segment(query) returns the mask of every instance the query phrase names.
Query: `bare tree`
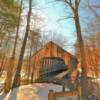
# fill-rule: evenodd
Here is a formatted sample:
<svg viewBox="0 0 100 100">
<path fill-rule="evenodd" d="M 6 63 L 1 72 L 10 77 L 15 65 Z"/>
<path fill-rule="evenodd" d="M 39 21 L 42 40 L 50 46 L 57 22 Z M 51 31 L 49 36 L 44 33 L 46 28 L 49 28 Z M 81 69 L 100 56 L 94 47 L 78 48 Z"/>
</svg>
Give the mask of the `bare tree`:
<svg viewBox="0 0 100 100">
<path fill-rule="evenodd" d="M 83 83 L 82 88 L 83 94 L 84 96 L 87 90 L 87 84 L 86 86 L 87 82 L 87 75 L 86 71 L 87 73 L 86 68 L 85 55 L 84 44 L 82 34 L 80 22 L 79 13 L 79 9 L 80 1 L 82 0 L 62 0 L 66 3 L 64 4 L 67 4 L 71 10 L 71 16 L 68 18 L 73 18 L 75 23 L 76 33 L 77 37 L 77 41 L 79 49 L 79 57 L 82 69 L 82 75 L 84 79 L 85 80 L 81 83 Z M 63 1 L 61 0 L 55 0 L 58 1 Z"/>
<path fill-rule="evenodd" d="M 23 42 L 21 50 L 19 59 L 16 71 L 16 73 L 14 78 L 13 87 L 19 86 L 20 84 L 20 76 L 21 78 L 20 74 L 23 61 L 24 53 L 27 40 L 28 35 L 30 28 L 30 20 L 32 7 L 32 0 L 29 0 L 29 9 L 27 19 L 27 23 L 26 30 Z"/>
<path fill-rule="evenodd" d="M 70 16 L 70 18 L 73 18 L 75 23 L 77 37 L 77 41 L 79 46 L 80 58 L 82 68 L 83 72 L 83 76 L 86 77 L 86 70 L 85 57 L 84 45 L 82 35 L 80 22 L 79 15 L 79 10 L 80 0 L 64 0 L 65 4 L 68 4 L 69 8 L 70 6 L 71 12 L 73 16 Z M 63 1 L 61 0 L 56 0 L 59 1 Z"/>
<path fill-rule="evenodd" d="M 20 24 L 21 14 L 22 4 L 22 0 L 21 1 L 21 7 L 19 9 L 19 17 L 17 29 L 15 38 L 14 47 L 11 58 L 10 57 L 9 66 L 7 71 L 7 75 L 5 83 L 5 92 L 9 92 L 11 88 L 12 84 L 12 79 L 14 66 L 15 55 L 17 43 L 18 37 L 18 33 Z"/>
<path fill-rule="evenodd" d="M 29 50 L 28 59 L 28 66 L 27 73 L 28 71 L 27 81 L 28 79 L 27 83 L 31 82 L 30 81 L 29 79 L 32 71 L 31 60 L 31 58 L 32 54 L 36 52 L 38 47 L 39 40 L 40 36 L 40 33 L 38 31 L 30 30 L 30 32 L 28 38 L 28 43 L 27 41 L 28 48 L 27 49 Z"/>
<path fill-rule="evenodd" d="M 8 47 L 9 43 L 11 39 L 11 38 L 8 37 L 10 36 L 6 36 L 6 38 L 2 40 L 2 43 L 0 51 L 0 62 L 1 60 L 0 64 L 1 62 L 0 69 L 0 77 L 1 77 L 4 70 L 4 67 L 6 67 L 5 64 L 4 64 L 6 59 L 8 55 L 6 54 L 9 52 Z M 9 46 L 9 48 L 10 48 L 10 47 Z"/>
</svg>

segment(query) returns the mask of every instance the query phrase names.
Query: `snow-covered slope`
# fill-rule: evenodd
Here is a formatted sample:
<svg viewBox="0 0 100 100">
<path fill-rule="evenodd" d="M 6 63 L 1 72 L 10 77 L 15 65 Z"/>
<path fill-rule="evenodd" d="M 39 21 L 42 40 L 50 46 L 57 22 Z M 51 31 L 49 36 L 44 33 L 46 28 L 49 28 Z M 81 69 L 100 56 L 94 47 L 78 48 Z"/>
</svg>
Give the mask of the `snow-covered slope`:
<svg viewBox="0 0 100 100">
<path fill-rule="evenodd" d="M 51 82 L 50 84 L 44 83 L 40 84 L 42 83 L 35 83 L 33 84 L 21 86 L 18 88 L 16 88 L 12 90 L 7 94 L 4 94 L 0 96 L 0 100 L 47 100 L 48 96 L 49 89 L 50 91 L 51 89 L 55 91 L 55 92 L 59 92 L 57 91 L 61 92 L 62 90 L 62 86 L 53 84 Z"/>
</svg>

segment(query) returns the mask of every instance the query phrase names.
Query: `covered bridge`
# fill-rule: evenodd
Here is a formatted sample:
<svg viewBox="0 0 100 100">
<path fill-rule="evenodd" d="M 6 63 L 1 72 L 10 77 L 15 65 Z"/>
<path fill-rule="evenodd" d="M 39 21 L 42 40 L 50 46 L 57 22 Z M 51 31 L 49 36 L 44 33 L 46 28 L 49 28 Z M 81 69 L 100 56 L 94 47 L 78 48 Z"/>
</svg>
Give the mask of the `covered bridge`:
<svg viewBox="0 0 100 100">
<path fill-rule="evenodd" d="M 67 67 L 68 66 L 69 68 L 70 64 L 70 61 L 74 58 L 76 58 L 74 56 L 65 50 L 63 49 L 59 46 L 53 42 L 50 42 L 48 43 L 42 48 L 32 56 L 31 63 L 32 67 L 30 67 L 34 69 L 32 70 L 33 72 L 32 71 L 33 75 L 33 80 L 35 80 L 39 78 L 40 76 L 41 71 L 43 62 L 41 61 L 45 58 L 48 58 L 53 57 L 51 58 L 55 57 L 63 59 L 63 60 Z M 45 62 L 49 64 L 49 60 L 48 62 Z M 57 66 L 56 67 L 57 69 Z"/>
</svg>

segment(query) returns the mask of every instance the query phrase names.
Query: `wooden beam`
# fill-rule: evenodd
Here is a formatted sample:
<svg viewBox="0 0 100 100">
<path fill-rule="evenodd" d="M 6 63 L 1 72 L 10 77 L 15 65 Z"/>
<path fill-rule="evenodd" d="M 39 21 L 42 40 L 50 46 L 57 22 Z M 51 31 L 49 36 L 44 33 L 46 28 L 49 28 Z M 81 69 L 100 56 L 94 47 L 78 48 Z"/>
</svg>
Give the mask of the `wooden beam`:
<svg viewBox="0 0 100 100">
<path fill-rule="evenodd" d="M 55 97 L 60 97 L 73 96 L 78 96 L 78 91 L 67 91 L 65 92 L 57 92 L 53 95 L 55 95 Z"/>
</svg>

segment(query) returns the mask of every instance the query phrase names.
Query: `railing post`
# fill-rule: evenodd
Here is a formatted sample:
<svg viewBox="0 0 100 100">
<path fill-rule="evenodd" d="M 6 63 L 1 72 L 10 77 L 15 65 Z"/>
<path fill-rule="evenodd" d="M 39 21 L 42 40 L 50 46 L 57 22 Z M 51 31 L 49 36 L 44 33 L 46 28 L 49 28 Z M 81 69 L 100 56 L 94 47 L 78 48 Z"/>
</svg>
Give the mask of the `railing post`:
<svg viewBox="0 0 100 100">
<path fill-rule="evenodd" d="M 81 87 L 79 85 L 77 88 L 78 92 L 78 96 L 79 100 L 83 100 Z"/>
<path fill-rule="evenodd" d="M 50 90 L 48 94 L 48 100 L 55 100 L 55 98 L 53 90 Z"/>
<path fill-rule="evenodd" d="M 65 85 L 63 83 L 62 88 L 62 92 L 65 92 Z"/>
</svg>

